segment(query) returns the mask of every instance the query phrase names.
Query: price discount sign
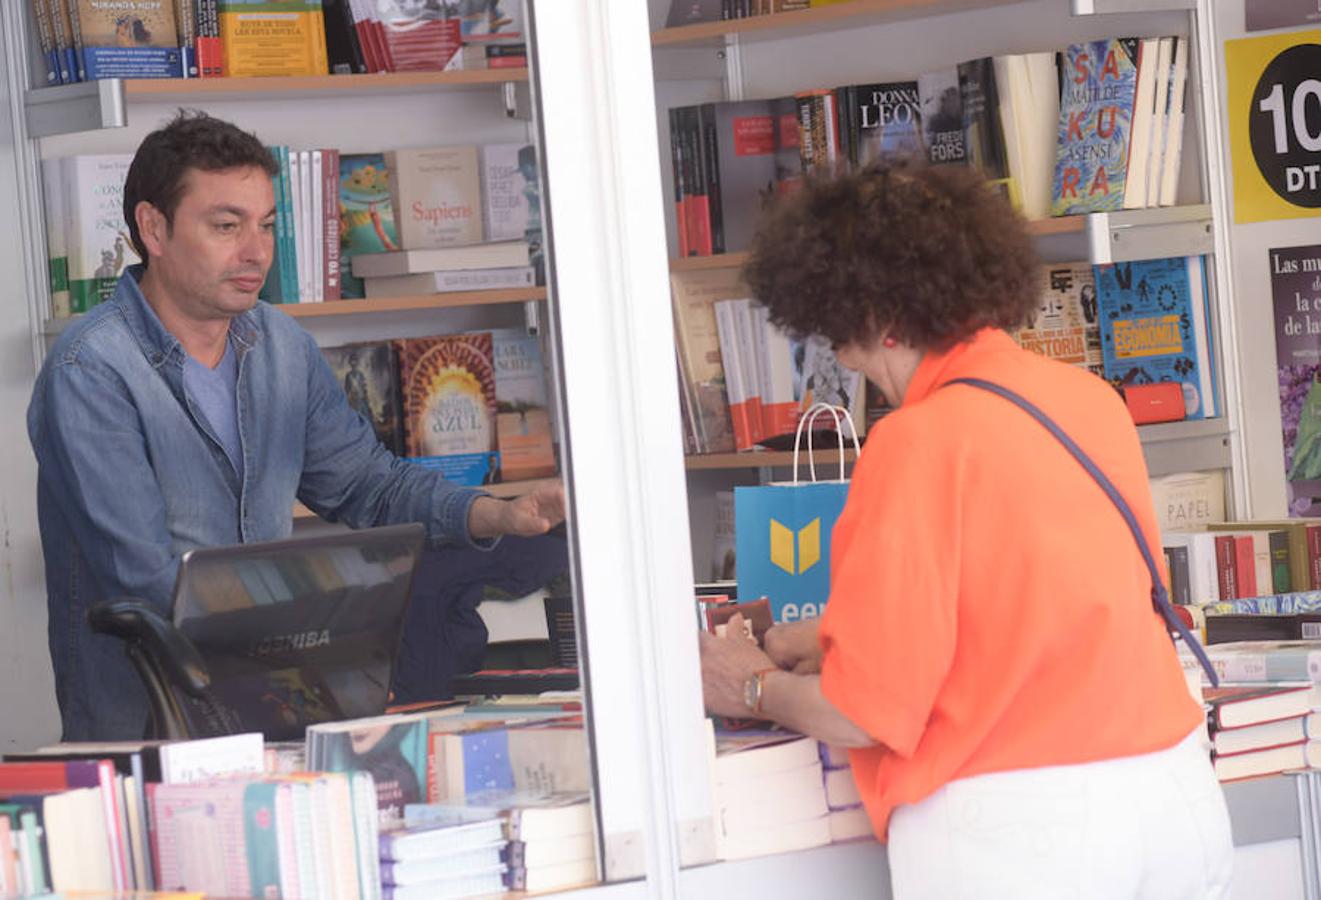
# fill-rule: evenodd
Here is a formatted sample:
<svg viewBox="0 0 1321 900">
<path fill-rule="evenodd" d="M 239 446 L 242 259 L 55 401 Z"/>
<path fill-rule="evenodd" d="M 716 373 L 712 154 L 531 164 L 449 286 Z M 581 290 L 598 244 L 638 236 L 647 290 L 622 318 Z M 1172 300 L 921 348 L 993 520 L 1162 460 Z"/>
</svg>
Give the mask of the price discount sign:
<svg viewBox="0 0 1321 900">
<path fill-rule="evenodd" d="M 1225 42 L 1231 151 L 1233 159 L 1235 223 L 1321 215 L 1321 31 L 1305 31 Z"/>
</svg>

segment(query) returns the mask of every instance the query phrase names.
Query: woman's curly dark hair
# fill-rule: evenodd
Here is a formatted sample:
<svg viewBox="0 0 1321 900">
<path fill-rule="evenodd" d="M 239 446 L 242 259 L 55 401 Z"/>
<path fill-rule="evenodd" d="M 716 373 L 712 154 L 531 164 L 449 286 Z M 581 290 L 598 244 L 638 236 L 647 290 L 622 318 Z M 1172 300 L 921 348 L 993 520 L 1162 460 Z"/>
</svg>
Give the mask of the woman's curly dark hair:
<svg viewBox="0 0 1321 900">
<path fill-rule="evenodd" d="M 782 197 L 766 215 L 755 236 L 743 275 L 750 292 L 768 308 L 772 321 L 794 334 L 820 334 L 838 345 L 867 344 L 883 333 L 920 349 L 941 349 L 959 341 L 983 327 L 1019 328 L 1036 304 L 1038 261 L 1022 218 L 974 169 L 903 160 L 875 163 L 859 173 L 827 179 L 809 179 L 800 190 Z"/>
</svg>

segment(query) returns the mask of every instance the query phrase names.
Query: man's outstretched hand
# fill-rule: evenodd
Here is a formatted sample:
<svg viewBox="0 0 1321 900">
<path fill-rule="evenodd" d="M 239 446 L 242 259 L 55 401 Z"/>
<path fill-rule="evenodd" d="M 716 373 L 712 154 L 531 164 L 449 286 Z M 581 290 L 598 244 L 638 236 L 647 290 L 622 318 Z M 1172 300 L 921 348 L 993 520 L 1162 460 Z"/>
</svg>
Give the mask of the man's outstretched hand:
<svg viewBox="0 0 1321 900">
<path fill-rule="evenodd" d="M 494 538 L 503 535 L 532 536 L 544 534 L 564 519 L 566 502 L 562 482 L 552 482 L 539 485 L 528 493 L 507 501 L 484 496 L 476 499 L 469 510 L 469 530 L 472 537 L 478 539 Z"/>
</svg>

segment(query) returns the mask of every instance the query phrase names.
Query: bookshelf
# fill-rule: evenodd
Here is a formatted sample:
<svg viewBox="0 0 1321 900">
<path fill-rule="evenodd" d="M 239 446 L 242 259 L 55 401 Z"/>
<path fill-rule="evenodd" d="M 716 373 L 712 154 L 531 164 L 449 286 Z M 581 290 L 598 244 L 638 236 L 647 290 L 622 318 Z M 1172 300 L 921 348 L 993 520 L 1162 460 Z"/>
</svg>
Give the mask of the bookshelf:
<svg viewBox="0 0 1321 900">
<path fill-rule="evenodd" d="M 707 470 L 734 470 L 793 466 L 794 451 L 747 451 L 745 452 L 704 454 L 685 456 L 685 468 L 690 471 Z M 818 447 L 814 451 L 818 473 L 822 471 L 823 467 L 836 467 L 830 471 L 837 471 L 839 455 L 838 448 L 822 449 Z M 846 449 L 844 456 L 847 465 L 856 461 L 857 453 L 852 449 Z M 799 455 L 799 467 L 807 466 L 807 452 L 805 446 Z"/>
<path fill-rule="evenodd" d="M 344 300 L 321 303 L 295 304 L 280 304 L 279 309 L 296 318 L 314 318 L 330 316 L 352 316 L 423 310 L 498 305 L 546 300 L 547 294 L 546 287 L 533 288 L 445 293 L 417 296 Z"/>
<path fill-rule="evenodd" d="M 1009 5 L 1016 0 L 853 0 L 849 2 L 803 10 L 662 29 L 652 33 L 652 47 L 689 46 L 734 40 L 741 41 L 778 40 L 867 25 L 888 23 L 978 9 Z"/>
<path fill-rule="evenodd" d="M 311 319 L 380 315 L 390 313 L 450 309 L 542 301 L 547 299 L 546 287 L 529 288 L 445 293 L 427 295 L 343 300 L 318 303 L 294 304 L 275 304 L 279 310 L 294 318 Z M 76 315 L 65 318 L 48 318 L 42 323 L 41 332 L 46 337 L 56 336 L 80 318 Z"/>
<path fill-rule="evenodd" d="M 284 101 L 322 98 L 351 100 L 461 91 L 498 91 L 506 85 L 527 84 L 527 68 L 512 68 L 449 72 L 391 73 L 286 77 L 187 79 L 110 79 L 26 90 L 22 96 L 28 136 L 36 138 L 127 126 L 130 105 L 152 103 L 197 104 L 222 101 Z"/>
</svg>

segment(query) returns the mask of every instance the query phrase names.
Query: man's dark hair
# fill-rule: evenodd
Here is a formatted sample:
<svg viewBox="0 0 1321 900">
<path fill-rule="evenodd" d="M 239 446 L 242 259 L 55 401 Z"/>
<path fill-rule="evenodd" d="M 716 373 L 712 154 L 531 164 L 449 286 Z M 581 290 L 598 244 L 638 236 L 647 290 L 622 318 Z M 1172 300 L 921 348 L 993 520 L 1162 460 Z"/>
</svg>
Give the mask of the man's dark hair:
<svg viewBox="0 0 1321 900">
<path fill-rule="evenodd" d="M 767 214 L 754 237 L 743 275 L 752 295 L 765 304 L 774 323 L 797 335 L 820 334 L 837 344 L 867 344 L 883 333 L 921 349 L 942 349 L 987 326 L 1020 327 L 1036 304 L 1039 263 L 1022 217 L 971 167 L 930 165 L 914 160 L 876 163 L 858 173 L 834 178 L 809 179 L 802 189 L 782 197 Z"/>
<path fill-rule="evenodd" d="M 136 152 L 126 177 L 123 196 L 123 213 L 134 248 L 145 265 L 149 257 L 141 239 L 134 212 L 139 202 L 146 201 L 162 213 L 168 226 L 172 228 L 173 217 L 182 198 L 185 178 L 190 168 L 210 172 L 241 168 L 260 168 L 273 178 L 280 170 L 272 156 L 256 136 L 228 122 L 212 117 L 201 111 L 181 109 L 167 125 L 147 135 Z"/>
</svg>

